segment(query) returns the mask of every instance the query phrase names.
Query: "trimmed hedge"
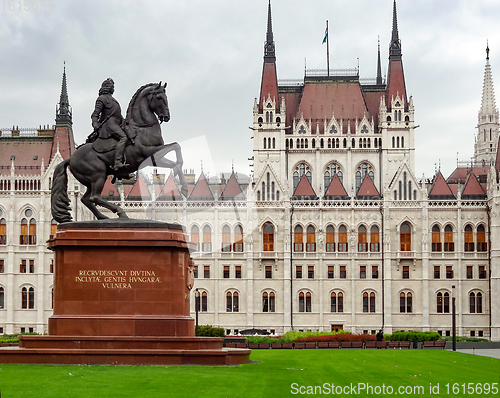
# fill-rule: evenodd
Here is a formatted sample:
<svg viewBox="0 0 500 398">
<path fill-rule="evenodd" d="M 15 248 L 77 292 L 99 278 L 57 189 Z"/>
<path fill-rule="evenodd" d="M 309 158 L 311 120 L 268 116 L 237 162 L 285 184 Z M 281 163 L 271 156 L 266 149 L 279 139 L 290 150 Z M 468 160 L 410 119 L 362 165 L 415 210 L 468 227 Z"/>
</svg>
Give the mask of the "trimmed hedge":
<svg viewBox="0 0 500 398">
<path fill-rule="evenodd" d="M 205 337 L 225 337 L 225 332 L 223 328 L 218 327 L 214 327 L 210 325 L 200 325 L 197 327 L 197 331 L 196 335 L 198 336 Z"/>
<path fill-rule="evenodd" d="M 456 341 L 459 342 L 487 342 L 490 340 L 483 338 L 472 337 L 462 336 L 456 336 Z M 453 340 L 452 336 L 447 336 L 446 338 L 445 336 L 445 341 L 450 342 L 454 341 Z"/>
<path fill-rule="evenodd" d="M 421 342 L 426 341 L 437 341 L 443 339 L 439 333 L 435 332 L 405 331 L 406 332 L 396 331 L 389 335 L 384 335 L 386 341 L 417 341 Z"/>
<path fill-rule="evenodd" d="M 19 336 L 22 335 L 38 335 L 38 333 L 22 333 L 18 334 L 6 334 L 0 335 L 0 344 L 17 343 L 19 342 Z"/>
</svg>

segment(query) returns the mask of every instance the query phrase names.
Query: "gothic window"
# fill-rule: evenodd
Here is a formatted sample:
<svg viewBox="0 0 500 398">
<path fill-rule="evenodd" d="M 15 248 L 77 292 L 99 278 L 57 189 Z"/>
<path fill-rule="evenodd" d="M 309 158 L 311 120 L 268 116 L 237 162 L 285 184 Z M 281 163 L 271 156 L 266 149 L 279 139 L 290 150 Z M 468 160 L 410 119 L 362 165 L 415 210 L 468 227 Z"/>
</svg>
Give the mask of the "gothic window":
<svg viewBox="0 0 500 398">
<path fill-rule="evenodd" d="M 437 301 L 437 312 L 440 313 L 450 313 L 450 296 L 448 292 L 444 292 L 444 295 L 442 292 L 438 292 L 436 297 Z"/>
<path fill-rule="evenodd" d="M 289 141 L 290 149 L 293 149 L 293 139 L 290 139 Z"/>
<path fill-rule="evenodd" d="M 287 138 L 285 141 L 285 148 L 288 149 L 289 147 L 289 141 Z"/>
<path fill-rule="evenodd" d="M 266 123 L 269 123 L 269 112 L 266 112 Z"/>
<path fill-rule="evenodd" d="M 275 312 L 275 293 L 273 292 L 264 292 L 262 296 L 262 304 L 263 312 Z"/>
<path fill-rule="evenodd" d="M 331 139 L 329 138 L 327 143 L 328 147 L 328 148 L 332 148 L 331 141 Z"/>
<path fill-rule="evenodd" d="M 191 228 L 191 234 L 190 239 L 195 245 L 195 251 L 199 251 L 199 229 L 196 225 Z"/>
<path fill-rule="evenodd" d="M 368 130 L 366 125 L 363 125 L 362 128 L 361 133 L 365 133 L 364 134 L 368 133 Z"/>
<path fill-rule="evenodd" d="M 331 312 L 337 312 L 342 313 L 343 311 L 343 293 L 341 292 L 332 292 L 331 295 Z"/>
<path fill-rule="evenodd" d="M 262 200 L 265 201 L 266 199 L 266 192 L 265 188 L 266 188 L 265 182 L 262 182 Z"/>
<path fill-rule="evenodd" d="M 477 251 L 479 252 L 483 252 L 487 251 L 487 244 L 486 240 L 485 229 L 483 225 L 479 225 L 477 228 L 477 237 L 476 235 L 477 241 Z"/>
<path fill-rule="evenodd" d="M 311 225 L 307 227 L 306 238 L 307 239 L 306 246 L 306 251 L 309 252 L 314 252 L 316 251 L 315 234 L 315 228 Z"/>
<path fill-rule="evenodd" d="M 335 126 L 331 126 L 333 127 L 330 129 L 330 134 L 336 134 L 337 132 L 337 130 Z"/>
<path fill-rule="evenodd" d="M 260 201 L 261 199 L 261 193 L 259 189 L 257 192 L 257 201 Z"/>
<path fill-rule="evenodd" d="M 234 248 L 234 252 L 243 252 L 243 229 L 240 224 L 235 227 L 234 236 L 234 241 L 235 239 Z"/>
<path fill-rule="evenodd" d="M 272 200 L 271 199 L 270 192 L 270 173 L 267 173 L 266 177 L 267 181 L 267 189 L 266 196 L 268 201 Z"/>
<path fill-rule="evenodd" d="M 411 200 L 412 200 L 412 196 L 411 181 L 409 181 L 408 184 L 408 199 Z"/>
<path fill-rule="evenodd" d="M 441 234 L 440 229 L 438 225 L 434 225 L 432 228 L 432 251 L 435 252 L 440 252 L 441 250 Z"/>
<path fill-rule="evenodd" d="M 263 251 L 274 251 L 274 228 L 272 224 L 270 223 L 266 223 L 263 228 Z"/>
<path fill-rule="evenodd" d="M 273 121 L 273 113 L 271 110 L 270 115 L 270 123 L 274 122 Z"/>
<path fill-rule="evenodd" d="M 262 117 L 259 117 L 258 120 L 259 127 L 262 127 L 263 119 Z"/>
<path fill-rule="evenodd" d="M 357 170 L 355 179 L 356 183 L 356 192 L 358 191 L 361 185 L 361 173 L 362 172 L 358 171 Z"/>
<path fill-rule="evenodd" d="M 269 136 L 268 141 L 268 148 L 271 149 L 271 139 Z"/>
<path fill-rule="evenodd" d="M 263 148 L 266 149 L 267 144 L 267 140 L 264 136 L 263 141 Z"/>
<path fill-rule="evenodd" d="M 230 252 L 231 250 L 231 231 L 229 226 L 225 225 L 222 230 L 222 252 Z"/>
<path fill-rule="evenodd" d="M 407 174 L 405 171 L 403 174 L 403 183 L 404 189 L 403 187 L 404 192 L 404 196 L 403 194 L 404 200 L 407 200 Z"/>
<path fill-rule="evenodd" d="M 374 147 L 377 148 L 378 148 L 378 140 L 376 137 L 374 140 Z"/>
<path fill-rule="evenodd" d="M 4 309 L 5 307 L 5 296 L 4 298 L 5 292 L 3 287 L 0 287 L 0 309 Z"/>
<path fill-rule="evenodd" d="M 299 183 L 299 174 L 296 170 L 293 174 L 293 191 L 295 191 Z"/>
<path fill-rule="evenodd" d="M 469 252 L 474 251 L 474 246 L 473 231 L 471 225 L 467 225 L 465 228 L 464 233 L 464 251 Z"/>
<path fill-rule="evenodd" d="M 403 251 L 411 251 L 411 229 L 408 223 L 407 224 L 406 222 L 401 225 L 400 230 L 400 250 Z"/>
<path fill-rule="evenodd" d="M 226 297 L 226 312 L 239 312 L 239 297 L 238 292 L 227 292 Z"/>
<path fill-rule="evenodd" d="M 312 147 L 314 150 L 315 146 L 315 140 L 313 137 L 312 142 Z"/>
<path fill-rule="evenodd" d="M 352 138 L 352 148 L 355 148 L 355 140 L 356 139 Z"/>
<path fill-rule="evenodd" d="M 24 309 L 34 309 L 35 295 L 35 291 L 33 287 L 27 288 L 28 287 L 23 287 L 21 291 L 21 308 Z"/>
<path fill-rule="evenodd" d="M 379 230 L 378 226 L 374 225 L 371 227 L 370 234 L 370 251 L 373 252 L 379 252 L 380 248 L 379 241 Z"/>
<path fill-rule="evenodd" d="M 480 292 L 474 293 L 476 292 L 471 292 L 469 295 L 469 299 L 470 313 L 482 313 L 482 293 Z"/>
<path fill-rule="evenodd" d="M 324 174 L 324 186 L 325 192 L 327 191 L 333 177 L 334 177 L 336 173 L 342 184 L 343 180 L 343 175 L 340 166 L 335 162 L 333 162 L 326 167 L 326 170 Z"/>
<path fill-rule="evenodd" d="M 304 128 L 302 125 L 299 129 L 298 133 L 301 134 L 305 134 L 306 132 L 305 128 Z"/>
<path fill-rule="evenodd" d="M 359 140 L 359 148 L 363 148 L 363 140 L 361 137 Z"/>
<path fill-rule="evenodd" d="M 371 142 L 369 137 L 367 140 L 367 147 L 370 148 L 371 148 Z"/>
<path fill-rule="evenodd" d="M 305 141 L 304 139 L 305 145 L 306 150 L 308 147 L 308 139 L 306 137 Z"/>
<path fill-rule="evenodd" d="M 386 121 L 390 123 L 391 121 L 391 116 L 387 116 Z"/>
<path fill-rule="evenodd" d="M 320 140 L 320 148 L 324 148 L 324 140 L 322 137 Z"/>
<path fill-rule="evenodd" d="M 327 191 L 331 181 L 330 176 L 330 174 L 328 170 L 327 170 L 324 175 L 324 186 L 325 192 Z"/>
<path fill-rule="evenodd" d="M 296 148 L 299 149 L 300 149 L 300 140 L 301 139 L 297 138 L 296 143 Z"/>
<path fill-rule="evenodd" d="M 272 196 L 271 197 L 274 202 L 275 198 L 275 184 L 274 180 L 271 184 L 271 192 Z"/>
<path fill-rule="evenodd" d="M 400 146 L 400 140 L 399 135 L 396 139 L 396 145 L 398 149 Z"/>
<path fill-rule="evenodd" d="M 329 225 L 326 229 L 326 251 L 329 252 L 335 252 L 335 234 L 333 226 Z"/>
<path fill-rule="evenodd" d="M 0 243 L 1 245 L 5 245 L 6 243 L 6 235 L 7 237 L 6 230 L 6 222 L 5 218 L 2 218 L 0 221 Z"/>
<path fill-rule="evenodd" d="M 301 163 L 295 167 L 295 170 L 293 175 L 294 181 L 294 186 L 293 190 L 295 191 L 303 175 L 305 174 L 310 184 L 312 185 L 312 176 L 310 166 L 305 163 Z"/>
<path fill-rule="evenodd" d="M 404 148 L 404 137 L 401 137 L 401 147 Z"/>
<path fill-rule="evenodd" d="M 395 138 L 393 135 L 392 140 L 392 148 L 395 148 Z"/>
<path fill-rule="evenodd" d="M 21 220 L 21 224 L 20 245 L 36 245 L 36 220 L 32 217 L 33 213 L 31 209 L 27 209 L 24 214 L 26 217 Z"/>
<path fill-rule="evenodd" d="M 341 252 L 346 252 L 348 251 L 347 238 L 347 229 L 344 224 L 339 227 L 339 236 L 338 251 Z"/>
<path fill-rule="evenodd" d="M 448 224 L 448 225 L 445 226 L 444 235 L 444 251 L 447 252 L 452 252 L 454 251 L 454 247 L 453 230 L 452 226 Z"/>
<path fill-rule="evenodd" d="M 347 140 L 348 139 L 344 138 L 343 143 L 343 148 L 347 148 Z"/>
<path fill-rule="evenodd" d="M 370 312 L 370 313 L 375 312 L 375 293 L 373 292 L 367 293 L 369 292 L 364 292 L 363 295 L 363 312 L 367 313 Z"/>
<path fill-rule="evenodd" d="M 336 137 L 335 142 L 336 148 L 339 148 L 339 139 L 337 138 Z"/>
<path fill-rule="evenodd" d="M 210 226 L 206 225 L 203 229 L 203 234 L 202 251 L 205 252 L 210 252 L 212 251 L 211 240 L 211 230 Z"/>
<path fill-rule="evenodd" d="M 294 251 L 297 252 L 303 252 L 303 228 L 299 225 L 297 225 L 294 230 Z"/>
<path fill-rule="evenodd" d="M 406 292 L 401 292 L 400 295 L 400 313 L 412 313 L 412 293 L 410 292 L 404 293 Z"/>
<path fill-rule="evenodd" d="M 366 252 L 368 251 L 367 240 L 367 234 L 366 227 L 362 225 L 358 228 L 358 252 Z"/>
<path fill-rule="evenodd" d="M 280 117 L 276 117 L 277 128 L 278 127 L 280 127 L 281 119 Z"/>
<path fill-rule="evenodd" d="M 204 291 L 198 296 L 195 295 L 195 310 L 202 312 L 207 312 L 208 302 L 208 296 L 206 291 Z"/>
<path fill-rule="evenodd" d="M 300 292 L 299 295 L 299 312 L 311 312 L 312 308 L 312 296 L 310 292 Z"/>
</svg>

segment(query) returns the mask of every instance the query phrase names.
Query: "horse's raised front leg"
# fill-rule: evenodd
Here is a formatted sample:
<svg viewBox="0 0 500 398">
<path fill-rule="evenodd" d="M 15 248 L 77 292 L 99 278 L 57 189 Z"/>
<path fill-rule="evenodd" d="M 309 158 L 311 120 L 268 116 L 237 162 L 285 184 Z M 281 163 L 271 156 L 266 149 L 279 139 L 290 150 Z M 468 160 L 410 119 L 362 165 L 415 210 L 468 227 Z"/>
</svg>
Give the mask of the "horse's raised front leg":
<svg viewBox="0 0 500 398">
<path fill-rule="evenodd" d="M 153 161 L 153 165 L 156 164 L 156 166 L 161 167 L 171 168 L 174 172 L 174 176 L 178 176 L 181 187 L 181 191 L 184 196 L 187 196 L 188 191 L 187 189 L 187 185 L 182 169 L 183 162 L 180 145 L 175 142 L 168 144 L 164 145 L 157 150 L 153 155 L 151 155 Z M 176 151 L 176 162 L 165 158 L 166 155 L 172 151 Z"/>
</svg>

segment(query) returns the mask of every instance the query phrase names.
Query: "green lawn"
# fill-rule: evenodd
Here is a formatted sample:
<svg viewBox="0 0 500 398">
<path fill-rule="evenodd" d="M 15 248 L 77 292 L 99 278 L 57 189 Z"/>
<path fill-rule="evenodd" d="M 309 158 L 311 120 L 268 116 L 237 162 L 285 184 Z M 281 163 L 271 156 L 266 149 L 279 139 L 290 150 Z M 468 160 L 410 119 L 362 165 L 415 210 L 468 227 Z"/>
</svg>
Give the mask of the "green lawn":
<svg viewBox="0 0 500 398">
<path fill-rule="evenodd" d="M 424 392 L 421 396 L 429 396 L 430 383 L 435 389 L 439 382 L 440 396 L 482 396 L 495 396 L 483 394 L 463 394 L 462 383 L 490 383 L 500 383 L 500 360 L 440 350 L 331 350 L 254 350 L 251 357 L 254 363 L 239 366 L 221 367 L 189 366 L 124 366 L 50 365 L 14 365 L 0 364 L 0 389 L 2 398 L 15 397 L 106 397 L 267 397 L 300 396 L 300 386 L 314 386 L 326 383 L 349 388 L 349 395 L 343 390 L 341 396 L 354 395 L 350 387 L 351 383 L 356 386 L 362 382 L 373 387 L 392 386 L 394 396 L 400 386 L 424 386 Z M 453 383 L 458 383 L 459 393 L 453 394 Z M 363 391 L 356 390 L 358 396 L 367 396 Z M 375 391 L 370 396 L 387 396 Z M 449 383 L 449 394 L 445 387 Z"/>
</svg>

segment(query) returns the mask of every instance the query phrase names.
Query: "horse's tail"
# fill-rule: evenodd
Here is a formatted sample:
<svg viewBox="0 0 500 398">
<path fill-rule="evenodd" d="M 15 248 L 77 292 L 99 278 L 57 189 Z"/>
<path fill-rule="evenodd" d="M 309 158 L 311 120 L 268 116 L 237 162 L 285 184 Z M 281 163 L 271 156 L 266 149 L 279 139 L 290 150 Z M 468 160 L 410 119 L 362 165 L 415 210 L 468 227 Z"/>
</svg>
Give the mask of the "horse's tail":
<svg viewBox="0 0 500 398">
<path fill-rule="evenodd" d="M 57 166 L 54 171 L 51 190 L 51 209 L 54 220 L 59 223 L 68 222 L 72 221 L 72 217 L 70 213 L 71 209 L 69 205 L 70 201 L 67 193 L 68 179 L 66 168 L 69 166 L 69 159 L 66 159 Z"/>
</svg>

